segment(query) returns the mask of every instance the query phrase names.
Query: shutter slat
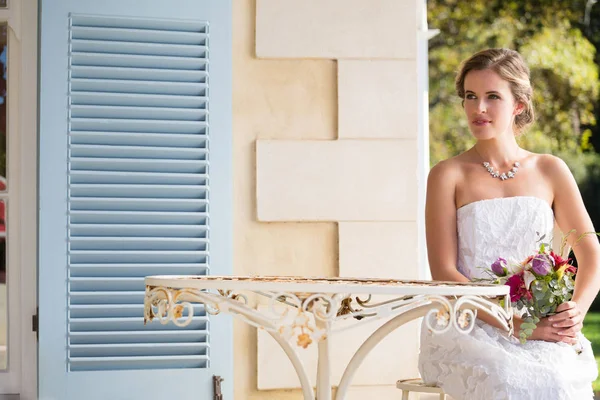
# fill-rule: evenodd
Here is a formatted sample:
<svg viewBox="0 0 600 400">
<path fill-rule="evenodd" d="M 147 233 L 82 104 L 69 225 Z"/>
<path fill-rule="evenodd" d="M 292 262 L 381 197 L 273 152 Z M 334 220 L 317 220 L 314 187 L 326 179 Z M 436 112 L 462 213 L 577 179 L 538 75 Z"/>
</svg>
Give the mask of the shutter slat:
<svg viewBox="0 0 600 400">
<path fill-rule="evenodd" d="M 81 132 L 71 132 L 71 144 L 101 144 L 124 145 L 131 145 L 133 146 L 140 145 L 166 147 L 177 147 L 206 148 L 207 140 L 205 136 L 201 134 L 184 134 L 162 133 L 146 133 L 124 132 L 106 132 L 85 131 Z"/>
<path fill-rule="evenodd" d="M 71 331 L 77 331 L 96 332 L 120 330 L 131 330 L 135 329 L 151 331 L 162 330 L 169 330 L 173 328 L 166 324 L 148 324 L 144 325 L 144 321 L 143 317 L 120 317 L 116 318 L 70 318 L 69 325 Z M 193 316 L 189 325 L 179 328 L 186 330 L 194 330 L 199 329 L 204 330 L 207 328 L 208 318 L 203 316 Z"/>
<path fill-rule="evenodd" d="M 93 235 L 100 236 L 121 236 L 125 237 L 130 236 L 156 236 L 179 237 L 206 237 L 207 233 L 207 228 L 202 226 L 194 225 L 153 225 L 147 224 L 143 225 L 125 224 L 72 224 L 71 233 L 72 237 Z"/>
<path fill-rule="evenodd" d="M 99 317 L 103 318 L 116 317 L 137 317 L 143 314 L 143 304 L 95 304 L 91 305 L 73 305 L 69 306 L 70 318 L 92 317 Z M 204 306 L 200 304 L 193 304 L 194 308 L 194 315 L 201 316 L 205 316 Z"/>
<path fill-rule="evenodd" d="M 204 343 L 163 343 L 157 346 L 154 342 L 147 344 L 111 344 L 89 345 L 82 345 L 78 344 L 69 346 L 70 356 L 97 357 L 114 357 L 145 356 L 149 354 L 163 356 L 192 355 L 206 355 L 208 352 L 208 344 Z"/>
<path fill-rule="evenodd" d="M 166 34 L 170 32 L 184 32 L 198 34 L 206 34 L 208 31 L 208 23 L 200 21 L 191 21 L 176 19 L 155 19 L 127 17 L 105 16 L 77 14 L 71 17 L 72 29 L 79 27 L 95 27 L 103 29 L 112 28 L 124 28 L 129 31 L 139 29 L 143 30 L 143 32 L 154 30 L 158 30 L 162 31 Z"/>
<path fill-rule="evenodd" d="M 71 81 L 71 89 L 75 91 L 83 91 L 105 93 L 114 93 L 162 95 L 189 96 L 195 96 L 197 101 L 205 98 L 208 86 L 204 83 L 176 82 L 151 81 L 133 80 L 101 79 L 81 78 L 73 78 Z"/>
<path fill-rule="evenodd" d="M 96 105 L 73 105 L 71 108 L 71 114 L 72 118 L 100 118 L 107 119 L 111 118 L 116 119 L 139 119 L 144 118 L 154 120 L 166 120 L 205 121 L 207 112 L 208 111 L 200 109 L 165 107 L 142 107 L 120 106 Z"/>
<path fill-rule="evenodd" d="M 209 319 L 203 305 L 194 304 L 191 324 L 175 331 L 172 324 L 143 323 L 145 276 L 165 274 L 194 274 L 205 275 L 209 273 L 209 223 L 208 84 L 208 25 L 202 22 L 74 15 L 70 22 L 69 92 L 68 283 L 68 346 L 69 367 L 71 371 L 171 368 L 205 368 L 209 366 Z"/>
<path fill-rule="evenodd" d="M 70 263 L 70 270 L 71 276 L 84 277 L 144 277 L 148 275 L 166 274 L 169 275 L 206 275 L 207 269 L 207 259 L 205 258 L 201 261 L 196 263 L 190 264 L 181 263 L 177 264 L 170 264 L 150 263 L 144 264 L 138 263 L 120 264 L 114 263 L 110 264 Z"/>
<path fill-rule="evenodd" d="M 206 198 L 206 187 L 199 185 L 195 186 L 191 185 L 152 185 L 148 184 L 140 185 L 132 184 L 128 185 L 124 184 L 72 184 L 70 187 L 72 197 L 100 197 L 102 196 L 120 198 L 135 198 L 139 199 L 146 198 L 171 198 L 175 197 L 179 199 L 202 199 Z"/>
<path fill-rule="evenodd" d="M 96 105 L 127 106 L 150 107 L 165 107 L 187 109 L 206 109 L 206 98 L 198 96 L 186 96 L 170 95 L 148 94 L 118 93 L 101 92 L 83 92 L 72 95 L 72 104 L 77 105 Z"/>
<path fill-rule="evenodd" d="M 194 134 L 204 133 L 207 125 L 205 121 L 172 121 L 145 119 L 111 119 L 89 118 L 72 118 L 71 125 L 74 130 L 95 131 L 101 130 L 110 131 L 144 132 L 159 133 L 166 132 Z"/>
<path fill-rule="evenodd" d="M 100 197 L 88 198 L 76 197 L 71 199 L 71 210 L 96 210 L 135 211 L 162 211 L 205 212 L 207 208 L 207 201 L 200 199 L 176 199 L 160 198 L 156 199 L 142 198 L 135 199 L 121 198 L 98 198 Z"/>
<path fill-rule="evenodd" d="M 122 250 L 118 251 L 94 250 L 70 250 L 70 262 L 73 263 L 159 263 L 170 263 L 174 264 L 183 263 L 201 263 L 205 262 L 208 251 L 128 251 Z"/>
<path fill-rule="evenodd" d="M 193 71 L 195 70 L 178 70 L 143 68 L 111 67 L 99 66 L 71 66 L 71 74 L 72 78 L 91 78 L 119 80 L 139 80 L 156 82 L 157 81 L 181 82 L 200 83 L 205 83 L 208 75 L 205 70 Z M 198 98 L 194 101 L 201 101 Z M 79 96 L 83 93 L 75 94 Z"/>
<path fill-rule="evenodd" d="M 161 56 L 196 57 L 204 57 L 207 50 L 205 46 L 199 45 L 177 44 L 169 44 L 135 41 L 119 41 L 91 40 L 75 38 L 72 41 L 72 51 L 77 52 L 103 53 L 108 54 L 135 54 Z"/>
<path fill-rule="evenodd" d="M 206 52 L 200 57 L 181 57 L 127 54 L 109 54 L 88 52 L 90 53 L 76 52 L 71 54 L 72 65 L 86 65 L 103 66 L 126 67 L 137 67 L 146 68 L 167 69 L 198 70 L 205 70 L 206 66 Z"/>
<path fill-rule="evenodd" d="M 189 174 L 167 173 L 122 172 L 106 171 L 87 171 L 72 171 L 70 180 L 72 184 L 82 183 L 89 183 L 106 184 L 110 183 L 127 184 L 153 184 L 185 185 L 192 185 L 207 186 L 207 174 Z"/>
<path fill-rule="evenodd" d="M 123 172 L 152 172 L 183 173 L 196 173 L 205 174 L 206 172 L 208 163 L 206 161 L 192 160 L 173 160 L 151 159 L 134 159 L 112 158 L 95 158 L 73 157 L 70 161 L 71 170 L 89 170 Z"/>
<path fill-rule="evenodd" d="M 88 211 L 71 211 L 70 216 L 71 223 L 124 223 L 139 224 L 143 223 L 154 224 L 179 224 L 202 225 L 207 225 L 208 214 L 201 212 L 161 212 L 131 211 L 127 212 L 121 211 L 104 211 L 90 210 Z"/>
<path fill-rule="evenodd" d="M 205 342 L 208 336 L 208 330 L 197 330 L 193 331 L 177 329 L 178 330 L 148 331 L 141 331 L 137 330 L 131 331 L 116 331 L 90 332 L 73 332 L 70 338 L 70 344 L 96 344 L 101 340 L 108 344 L 149 343 L 156 343 L 157 345 L 163 343 L 178 343 L 201 342 Z"/>
<path fill-rule="evenodd" d="M 203 251 L 207 250 L 207 239 L 201 238 L 183 238 L 161 237 L 78 237 L 76 236 L 71 238 L 70 248 L 73 250 L 149 250 L 157 251 L 164 250 L 190 250 Z"/>
<path fill-rule="evenodd" d="M 109 158 L 123 158 L 150 159 L 154 160 L 161 159 L 167 160 L 171 159 L 180 161 L 185 160 L 198 160 L 203 161 L 207 159 L 208 150 L 203 148 L 158 147 L 138 146 L 97 145 L 71 145 L 71 156 L 76 159 L 80 157 Z"/>
<path fill-rule="evenodd" d="M 140 290 L 141 291 L 106 291 L 86 292 L 70 291 L 70 305 L 93 304 L 138 304 L 143 303 L 145 292 Z M 133 329 L 138 329 L 141 327 L 137 327 Z"/>
<path fill-rule="evenodd" d="M 70 290 L 75 291 L 140 291 L 144 290 L 143 278 L 139 277 L 108 277 L 104 278 L 90 277 L 87 278 L 83 277 L 74 277 L 71 274 L 70 279 Z"/>
<path fill-rule="evenodd" d="M 125 370 L 134 369 L 139 370 L 152 369 L 189 368 L 207 368 L 209 359 L 208 356 L 195 355 L 193 356 L 162 356 L 134 357 L 70 357 L 70 368 L 74 371 L 116 370 Z"/>
<path fill-rule="evenodd" d="M 206 34 L 193 32 L 179 32 L 142 29 L 125 29 L 101 27 L 91 27 L 75 26 L 72 30 L 72 37 L 76 40 L 89 40 L 139 42 L 184 45 L 205 45 L 208 37 Z"/>
</svg>

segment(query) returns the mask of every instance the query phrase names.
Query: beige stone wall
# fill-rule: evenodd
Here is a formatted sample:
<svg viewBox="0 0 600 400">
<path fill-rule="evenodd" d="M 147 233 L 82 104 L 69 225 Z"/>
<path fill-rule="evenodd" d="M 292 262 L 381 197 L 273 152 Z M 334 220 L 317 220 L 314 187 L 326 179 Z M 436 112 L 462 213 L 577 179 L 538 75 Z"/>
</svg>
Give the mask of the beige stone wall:
<svg viewBox="0 0 600 400">
<path fill-rule="evenodd" d="M 336 62 L 329 60 L 304 60 L 272 61 L 258 60 L 255 56 L 255 0 L 234 0 L 233 5 L 233 137 L 234 177 L 234 274 L 291 275 L 324 275 L 333 276 L 337 274 L 338 233 L 335 222 L 305 223 L 284 222 L 270 223 L 259 223 L 257 219 L 255 142 L 260 139 L 297 139 L 330 140 L 336 138 L 336 72 Z M 235 400 L 251 399 L 272 400 L 300 399 L 299 391 L 283 392 L 258 392 L 257 387 L 257 331 L 248 325 L 235 321 L 234 349 Z"/>
<path fill-rule="evenodd" d="M 359 0 L 234 0 L 233 25 L 234 273 L 242 275 L 369 276 L 407 278 L 418 278 L 417 231 L 417 202 L 416 17 L 416 3 L 411 0 L 375 0 L 376 4 Z M 234 340 L 235 399 L 301 399 L 299 386 L 290 366 L 271 338 L 236 320 Z M 413 323 L 386 339 L 360 370 L 349 398 L 399 398 L 393 384 L 395 379 L 416 374 L 417 324 Z M 341 366 L 351 355 L 367 332 L 363 330 L 339 338 L 341 345 L 334 349 L 333 385 L 337 384 Z M 315 356 L 308 351 L 300 356 L 308 360 Z"/>
</svg>

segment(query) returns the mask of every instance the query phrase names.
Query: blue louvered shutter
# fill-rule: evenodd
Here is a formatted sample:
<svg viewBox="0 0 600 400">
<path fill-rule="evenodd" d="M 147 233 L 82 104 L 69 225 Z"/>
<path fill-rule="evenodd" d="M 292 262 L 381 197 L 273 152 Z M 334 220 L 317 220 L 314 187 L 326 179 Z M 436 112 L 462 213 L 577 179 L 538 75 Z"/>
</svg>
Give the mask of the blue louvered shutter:
<svg viewBox="0 0 600 400">
<path fill-rule="evenodd" d="M 188 23 L 77 15 L 70 18 L 69 141 L 68 237 L 69 241 L 69 367 L 71 371 L 108 369 L 206 367 L 209 361 L 208 319 L 202 307 L 196 307 L 193 323 L 183 329 L 156 324 L 143 327 L 144 276 L 155 274 L 206 274 L 208 270 L 209 242 L 209 211 L 208 24 L 194 21 Z M 171 80 L 179 71 L 185 71 L 176 81 Z"/>
<path fill-rule="evenodd" d="M 226 343 L 228 322 L 209 320 L 202 305 L 195 305 L 193 322 L 184 328 L 156 323 L 143 325 L 144 276 L 159 274 L 188 274 L 229 273 L 227 265 L 213 266 L 214 259 L 227 261 L 229 250 L 226 203 L 228 192 L 229 150 L 218 146 L 230 146 L 229 132 L 219 128 L 231 123 L 217 120 L 228 116 L 220 101 L 231 96 L 217 92 L 230 87 L 213 77 L 212 68 L 231 68 L 212 59 L 213 23 L 207 10 L 205 19 L 187 19 L 198 6 L 182 0 L 181 16 L 186 19 L 110 16 L 90 13 L 66 13 L 68 27 L 65 144 L 66 165 L 65 218 L 66 231 L 65 278 L 66 326 L 64 330 L 64 366 L 66 398 L 107 398 L 118 394 L 120 380 L 124 390 L 131 387 L 131 380 L 139 380 L 140 392 L 157 393 L 150 383 L 170 377 L 183 381 L 192 379 L 198 383 L 192 392 L 201 387 L 208 392 L 212 374 L 222 374 L 214 366 L 231 367 L 230 343 Z M 181 398 L 198 398 L 179 388 Z M 44 172 L 44 150 L 40 148 L 40 168 Z M 41 208 L 40 221 L 44 220 L 44 213 L 62 211 Z M 52 195 L 40 188 L 41 202 Z M 41 231 L 40 250 L 43 256 L 44 237 Z M 40 279 L 45 275 L 40 264 Z"/>
</svg>

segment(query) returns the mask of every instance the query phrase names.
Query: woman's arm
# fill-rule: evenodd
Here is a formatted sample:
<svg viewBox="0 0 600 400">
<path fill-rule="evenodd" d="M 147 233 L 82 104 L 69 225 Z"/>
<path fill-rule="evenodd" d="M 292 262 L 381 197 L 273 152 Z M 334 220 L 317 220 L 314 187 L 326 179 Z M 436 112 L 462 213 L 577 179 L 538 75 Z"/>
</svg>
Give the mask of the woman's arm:
<svg viewBox="0 0 600 400">
<path fill-rule="evenodd" d="M 433 280 L 445 281 L 468 282 L 470 280 L 457 271 L 457 245 L 458 247 L 455 193 L 460 171 L 453 160 L 447 160 L 441 162 L 431 169 L 428 179 L 425 213 L 426 237 L 429 264 Z M 500 329 L 505 329 L 494 318 L 480 311 L 478 318 L 487 323 Z M 520 326 L 514 326 L 517 330 Z"/>
<path fill-rule="evenodd" d="M 580 193 L 576 183 L 567 165 L 560 159 L 549 155 L 545 161 L 545 169 L 552 184 L 554 192 L 554 211 L 557 222 L 561 230 L 566 233 L 575 230 L 568 238 L 568 243 L 572 247 L 578 263 L 578 268 L 573 299 L 582 313 L 586 315 L 600 288 L 600 245 L 595 234 L 588 234 L 576 243 L 577 239 L 584 233 L 595 232 L 592 222 L 586 210 Z"/>
<path fill-rule="evenodd" d="M 457 172 L 452 164 L 453 160 L 447 160 L 439 163 L 431 169 L 428 177 L 425 213 L 425 220 L 427 249 L 428 259 L 431 273 L 433 280 L 468 282 L 468 279 L 457 271 L 457 229 L 455 195 Z"/>
<path fill-rule="evenodd" d="M 582 234 L 594 232 L 594 227 L 586 210 L 580 193 L 576 183 L 567 165 L 559 158 L 552 156 L 544 156 L 542 170 L 551 183 L 554 194 L 554 211 L 557 222 L 561 230 L 567 233 L 573 231 L 567 238 L 568 244 L 572 247 L 578 262 L 578 269 L 572 301 L 560 305 L 557 310 L 557 314 L 548 318 L 551 327 L 558 330 L 558 336 L 562 336 L 562 341 L 568 342 L 576 340 L 576 334 L 581 331 L 584 318 L 597 294 L 600 287 L 600 246 L 596 235 L 590 234 L 584 236 L 579 240 Z"/>
</svg>

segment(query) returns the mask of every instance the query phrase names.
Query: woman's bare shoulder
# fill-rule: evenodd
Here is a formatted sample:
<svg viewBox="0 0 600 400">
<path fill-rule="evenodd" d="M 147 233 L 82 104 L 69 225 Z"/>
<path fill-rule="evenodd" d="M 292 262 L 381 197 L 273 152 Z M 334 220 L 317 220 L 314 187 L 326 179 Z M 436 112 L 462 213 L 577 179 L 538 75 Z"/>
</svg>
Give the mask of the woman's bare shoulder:
<svg viewBox="0 0 600 400">
<path fill-rule="evenodd" d="M 557 172 L 557 170 L 568 168 L 566 163 L 560 157 L 550 154 L 543 154 L 531 153 L 535 160 L 538 166 L 543 173 L 552 172 Z"/>
<path fill-rule="evenodd" d="M 572 177 L 571 171 L 565 161 L 559 157 L 551 154 L 544 154 L 530 153 L 530 156 L 534 162 L 537 169 L 548 181 L 553 182 L 559 181 L 563 179 Z"/>
<path fill-rule="evenodd" d="M 469 159 L 469 157 L 466 153 L 462 153 L 458 155 L 441 161 L 436 164 L 430 171 L 430 178 L 443 179 L 447 180 L 450 179 L 456 181 L 464 172 L 465 167 Z"/>
</svg>

